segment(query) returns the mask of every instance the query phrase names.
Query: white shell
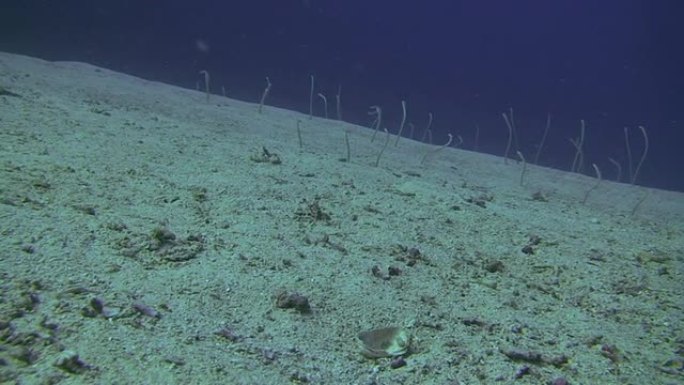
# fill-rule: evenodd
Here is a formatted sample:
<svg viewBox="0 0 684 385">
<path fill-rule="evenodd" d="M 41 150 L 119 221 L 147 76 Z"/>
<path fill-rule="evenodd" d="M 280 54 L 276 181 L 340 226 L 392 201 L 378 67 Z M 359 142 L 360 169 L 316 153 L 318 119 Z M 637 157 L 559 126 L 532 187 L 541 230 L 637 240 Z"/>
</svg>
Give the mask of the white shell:
<svg viewBox="0 0 684 385">
<path fill-rule="evenodd" d="M 403 355 L 407 353 L 409 349 L 411 341 L 411 336 L 405 329 L 398 327 L 385 327 L 366 331 L 359 333 L 358 337 L 361 343 L 361 353 L 368 358 L 393 357 Z"/>
</svg>

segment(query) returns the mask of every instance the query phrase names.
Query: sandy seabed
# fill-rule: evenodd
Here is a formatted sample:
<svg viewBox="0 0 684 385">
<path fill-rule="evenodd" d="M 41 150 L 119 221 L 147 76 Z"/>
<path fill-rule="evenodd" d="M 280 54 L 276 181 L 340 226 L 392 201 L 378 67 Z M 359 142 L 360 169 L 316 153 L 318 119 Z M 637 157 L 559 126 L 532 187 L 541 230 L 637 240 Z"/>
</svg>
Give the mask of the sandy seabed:
<svg viewBox="0 0 684 385">
<path fill-rule="evenodd" d="M 528 166 L 520 185 L 521 163 L 485 154 L 430 145 L 393 137 L 375 165 L 386 139 L 363 127 L 266 106 L 260 114 L 257 105 L 144 80 L 82 63 L 52 62 L 0 52 L 0 384 L 394 384 L 578 384 L 682 384 L 684 380 L 684 194 L 610 182 L 547 168 Z M 369 359 L 360 354 L 359 332 L 387 326 L 403 327 L 412 338 L 404 357 Z"/>
</svg>

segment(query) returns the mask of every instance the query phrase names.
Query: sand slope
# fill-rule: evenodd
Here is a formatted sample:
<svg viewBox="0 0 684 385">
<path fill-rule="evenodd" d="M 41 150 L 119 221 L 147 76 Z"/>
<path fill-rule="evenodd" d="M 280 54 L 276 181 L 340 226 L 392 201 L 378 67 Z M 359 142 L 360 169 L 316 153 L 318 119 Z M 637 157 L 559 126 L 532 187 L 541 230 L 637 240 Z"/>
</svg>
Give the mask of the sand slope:
<svg viewBox="0 0 684 385">
<path fill-rule="evenodd" d="M 579 175 L 530 166 L 520 186 L 520 163 L 452 148 L 429 154 L 437 148 L 402 139 L 395 148 L 393 139 L 374 168 L 385 139 L 381 134 L 372 144 L 370 129 L 269 107 L 259 114 L 256 105 L 202 93 L 147 81 L 80 63 L 52 63 L 2 52 L 0 64 L 0 162 L 0 383 L 34 384 L 544 384 L 563 377 L 573 384 L 672 384 L 684 382 L 683 272 L 684 256 L 684 195 L 605 181 L 585 197 L 597 180 Z M 390 325 L 407 327 L 414 339 L 404 367 L 392 368 L 390 358 L 362 358 L 356 335 L 363 330 Z M 306 296 L 311 310 L 284 308 L 286 295 Z M 345 131 L 350 141 L 351 159 L 346 161 Z M 297 136 L 297 120 L 301 121 L 302 147 Z"/>
</svg>

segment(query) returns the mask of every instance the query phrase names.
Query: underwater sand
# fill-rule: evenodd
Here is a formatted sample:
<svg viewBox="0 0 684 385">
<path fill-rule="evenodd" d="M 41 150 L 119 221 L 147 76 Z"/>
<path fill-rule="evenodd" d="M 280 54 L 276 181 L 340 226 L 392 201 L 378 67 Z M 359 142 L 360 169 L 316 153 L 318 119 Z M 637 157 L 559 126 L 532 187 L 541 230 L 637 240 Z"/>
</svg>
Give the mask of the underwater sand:
<svg viewBox="0 0 684 385">
<path fill-rule="evenodd" d="M 386 139 L 382 133 L 371 143 L 371 129 L 267 106 L 259 114 L 257 105 L 186 89 L 148 81 L 81 63 L 50 62 L 1 52 L 0 61 L 0 185 L 0 384 L 545 384 L 565 379 L 571 384 L 680 384 L 684 382 L 684 194 L 603 181 L 597 188 L 595 178 L 529 165 L 520 186 L 521 163 L 454 148 L 435 151 L 438 147 L 392 137 L 378 164 L 374 166 Z M 361 331 L 388 326 L 404 327 L 413 338 L 406 360 L 363 357 L 357 336 Z M 350 143 L 350 160 L 346 159 L 345 131 Z M 296 132 L 300 120 L 302 147 Z"/>
</svg>

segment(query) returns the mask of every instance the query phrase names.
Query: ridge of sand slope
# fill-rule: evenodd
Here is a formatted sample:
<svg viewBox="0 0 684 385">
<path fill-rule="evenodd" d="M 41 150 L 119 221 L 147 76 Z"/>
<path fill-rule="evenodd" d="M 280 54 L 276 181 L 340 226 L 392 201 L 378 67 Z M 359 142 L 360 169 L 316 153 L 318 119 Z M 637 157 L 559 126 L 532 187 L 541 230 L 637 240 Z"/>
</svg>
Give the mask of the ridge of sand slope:
<svg viewBox="0 0 684 385">
<path fill-rule="evenodd" d="M 684 195 L 605 181 L 583 200 L 595 179 L 530 165 L 522 187 L 518 184 L 522 165 L 493 156 L 449 148 L 421 160 L 432 147 L 404 139 L 387 147 L 377 167 L 373 167 L 385 138 L 370 142 L 370 129 L 266 106 L 260 115 L 256 105 L 212 95 L 208 104 L 203 93 L 148 81 L 80 63 L 54 62 L 0 53 L 0 87 L 19 96 L 0 96 L 0 243 L 0 382 L 132 384 L 389 384 L 540 384 L 562 377 L 574 384 L 676 383 L 683 380 L 682 282 Z M 405 367 L 389 359 L 369 360 L 361 357 L 356 335 L 363 330 L 390 325 L 405 326 L 414 337 Z M 289 293 L 307 297 L 311 313 L 281 307 Z M 345 132 L 350 136 L 351 160 L 346 162 Z M 296 126 L 300 119 L 303 145 L 299 147 Z M 264 147 L 281 161 L 264 156 Z"/>
</svg>

